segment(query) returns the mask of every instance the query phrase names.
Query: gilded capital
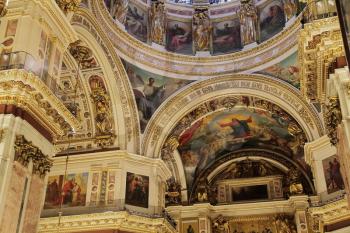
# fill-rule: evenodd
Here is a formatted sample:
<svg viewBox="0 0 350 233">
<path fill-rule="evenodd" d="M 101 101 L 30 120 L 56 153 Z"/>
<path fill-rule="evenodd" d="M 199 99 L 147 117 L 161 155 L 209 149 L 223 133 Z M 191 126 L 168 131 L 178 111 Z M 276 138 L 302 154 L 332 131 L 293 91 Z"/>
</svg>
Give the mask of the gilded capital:
<svg viewBox="0 0 350 233">
<path fill-rule="evenodd" d="M 31 141 L 27 141 L 23 135 L 18 135 L 16 136 L 15 145 L 15 161 L 16 161 L 22 164 L 23 166 L 28 167 L 28 165 L 32 160 L 33 164 L 33 174 L 37 174 L 41 177 L 45 177 L 45 176 L 50 170 L 53 164 L 52 160 L 46 155 L 43 154 L 41 150 L 37 147 L 33 145 Z"/>
</svg>

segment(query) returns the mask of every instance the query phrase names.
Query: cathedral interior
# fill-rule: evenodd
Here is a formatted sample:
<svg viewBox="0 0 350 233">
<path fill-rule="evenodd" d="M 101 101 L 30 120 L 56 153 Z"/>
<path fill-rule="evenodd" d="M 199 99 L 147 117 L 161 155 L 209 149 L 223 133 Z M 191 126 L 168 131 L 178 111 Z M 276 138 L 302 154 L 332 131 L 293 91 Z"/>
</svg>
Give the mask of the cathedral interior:
<svg viewBox="0 0 350 233">
<path fill-rule="evenodd" d="M 0 233 L 350 233 L 350 75 L 348 67 L 350 63 L 350 0 L 0 0 Z"/>
</svg>

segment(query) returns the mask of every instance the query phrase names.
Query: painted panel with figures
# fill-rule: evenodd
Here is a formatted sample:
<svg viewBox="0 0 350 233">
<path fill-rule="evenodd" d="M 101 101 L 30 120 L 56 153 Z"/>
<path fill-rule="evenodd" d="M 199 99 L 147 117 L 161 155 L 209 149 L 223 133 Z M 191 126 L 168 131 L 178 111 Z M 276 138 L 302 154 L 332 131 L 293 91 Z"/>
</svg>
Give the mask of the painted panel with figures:
<svg viewBox="0 0 350 233">
<path fill-rule="evenodd" d="M 88 177 L 88 173 L 75 173 L 69 174 L 64 179 L 64 175 L 50 176 L 48 179 L 44 208 L 48 209 L 51 208 L 57 208 L 62 202 L 62 206 L 64 207 L 85 206 L 86 202 L 86 197 Z"/>
</svg>

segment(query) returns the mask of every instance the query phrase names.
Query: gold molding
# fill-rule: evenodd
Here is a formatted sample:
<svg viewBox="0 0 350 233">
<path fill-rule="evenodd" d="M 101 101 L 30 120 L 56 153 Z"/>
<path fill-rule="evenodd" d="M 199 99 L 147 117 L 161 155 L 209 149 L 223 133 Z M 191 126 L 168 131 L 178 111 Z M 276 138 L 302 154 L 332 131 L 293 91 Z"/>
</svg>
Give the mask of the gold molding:
<svg viewBox="0 0 350 233">
<path fill-rule="evenodd" d="M 60 231 L 68 233 L 72 232 L 98 230 L 109 229 L 125 231 L 129 232 L 142 233 L 156 233 L 160 232 L 165 233 L 174 233 L 178 232 L 163 218 L 155 218 L 133 215 L 125 211 L 121 211 L 119 212 L 111 212 L 66 216 L 61 217 L 61 223 L 59 228 L 58 225 L 58 217 L 42 218 L 40 219 L 38 233 L 51 233 Z"/>
<path fill-rule="evenodd" d="M 38 77 L 33 74 L 26 71 L 13 69 L 11 70 L 0 71 L 0 104 L 13 104 L 22 107 L 31 113 L 35 117 L 39 119 L 45 126 L 48 129 L 52 132 L 54 137 L 65 134 L 65 132 L 71 128 L 76 129 L 80 127 L 80 123 L 69 111 L 64 105 Z"/>
</svg>

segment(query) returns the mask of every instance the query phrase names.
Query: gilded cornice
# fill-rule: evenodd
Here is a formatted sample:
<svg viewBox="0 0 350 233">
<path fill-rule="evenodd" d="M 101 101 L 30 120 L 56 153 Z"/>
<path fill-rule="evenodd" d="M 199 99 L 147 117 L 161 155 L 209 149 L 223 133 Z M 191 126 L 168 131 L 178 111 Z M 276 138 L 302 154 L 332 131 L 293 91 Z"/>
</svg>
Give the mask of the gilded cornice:
<svg viewBox="0 0 350 233">
<path fill-rule="evenodd" d="M 325 225 L 331 224 L 345 220 L 350 218 L 350 211 L 348 208 L 348 202 L 345 198 L 341 200 L 337 201 L 318 207 L 313 207 L 309 208 L 308 212 L 312 217 L 316 216 L 320 218 L 320 219 L 324 224 Z"/>
<path fill-rule="evenodd" d="M 43 122 L 46 128 L 50 129 L 54 137 L 65 134 L 65 131 L 70 127 L 77 130 L 81 125 L 78 121 L 63 104 L 40 79 L 32 73 L 22 70 L 17 70 L 13 69 L 13 70 L 0 71 L 0 104 L 12 104 L 26 109 L 42 122 Z"/>
<path fill-rule="evenodd" d="M 324 130 L 319 117 L 315 110 L 302 98 L 300 98 L 300 92 L 296 89 L 276 79 L 259 75 L 236 74 L 208 79 L 191 84 L 175 96 L 163 103 L 153 116 L 146 129 L 144 135 L 142 155 L 159 157 L 161 149 L 158 147 L 163 145 L 165 138 L 162 136 L 168 136 L 177 123 L 187 114 L 201 104 L 211 99 L 219 98 L 222 95 L 228 96 L 231 95 L 242 95 L 243 88 L 252 90 L 257 94 L 259 92 L 272 94 L 276 99 L 268 100 L 278 105 L 275 100 L 281 100 L 289 105 L 288 109 L 281 107 L 283 109 L 296 119 L 296 115 L 290 110 L 296 111 L 299 117 L 298 123 L 301 125 L 309 140 L 313 140 L 324 134 Z M 188 106 L 196 100 L 196 106 L 184 108 L 184 106 Z M 256 96 L 260 98 L 264 98 L 264 96 Z M 301 118 L 303 122 L 299 122 Z M 232 91 L 232 94 L 227 93 Z"/>
<path fill-rule="evenodd" d="M 41 218 L 39 224 L 38 233 L 45 233 L 58 232 L 58 230 L 61 232 L 73 232 L 98 230 L 109 229 L 131 232 L 140 233 L 156 233 L 160 232 L 165 233 L 174 233 L 177 231 L 163 218 L 150 218 L 141 216 L 133 215 L 125 211 L 118 212 L 111 212 L 66 216 L 61 217 L 61 223 L 58 229 L 58 217 L 45 218 Z"/>
<path fill-rule="evenodd" d="M 96 21 L 96 18 L 92 15 L 90 11 L 80 8 L 75 14 L 72 20 L 72 25 L 82 27 L 91 33 L 95 38 L 98 43 L 100 43 L 104 53 L 105 53 L 108 60 L 115 73 L 115 79 L 117 84 L 117 88 L 120 98 L 122 105 L 123 112 L 125 121 L 125 125 L 129 126 L 126 130 L 126 134 L 130 142 L 133 135 L 136 140 L 136 153 L 140 153 L 140 130 L 138 117 L 136 105 L 134 98 L 133 92 L 130 83 L 123 65 L 119 57 L 113 52 L 114 48 L 106 34 L 106 32 L 100 27 L 100 23 Z M 76 19 L 80 17 L 82 21 L 76 21 Z"/>
<path fill-rule="evenodd" d="M 327 19 L 316 20 L 305 25 L 304 29 L 301 30 L 298 45 L 298 49 L 299 53 L 298 56 L 300 67 L 300 72 L 301 92 L 305 98 L 311 101 L 317 101 L 321 103 L 325 103 L 326 81 L 329 76 L 329 68 L 336 58 L 344 55 L 343 44 L 338 19 L 338 17 L 325 18 Z"/>
<path fill-rule="evenodd" d="M 250 69 L 257 66 L 264 64 L 274 59 L 283 54 L 297 44 L 297 39 L 298 29 L 301 27 L 299 18 L 296 19 L 294 24 L 276 36 L 269 40 L 252 49 L 231 54 L 207 57 L 198 57 L 175 54 L 158 50 L 150 46 L 135 39 L 113 22 L 111 17 L 105 8 L 103 2 L 96 1 L 92 5 L 92 9 L 102 28 L 107 31 L 110 39 L 116 48 L 126 60 L 130 59 L 139 63 L 156 69 L 178 74 L 193 75 L 214 75 L 223 74 L 229 72 L 236 72 Z M 254 55 L 254 59 L 250 58 Z"/>
</svg>

